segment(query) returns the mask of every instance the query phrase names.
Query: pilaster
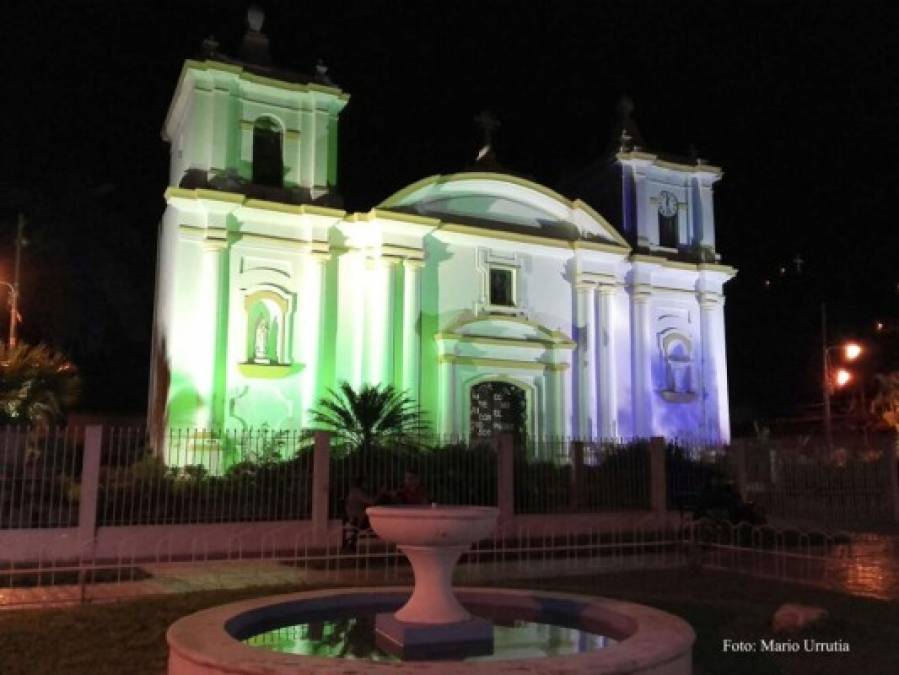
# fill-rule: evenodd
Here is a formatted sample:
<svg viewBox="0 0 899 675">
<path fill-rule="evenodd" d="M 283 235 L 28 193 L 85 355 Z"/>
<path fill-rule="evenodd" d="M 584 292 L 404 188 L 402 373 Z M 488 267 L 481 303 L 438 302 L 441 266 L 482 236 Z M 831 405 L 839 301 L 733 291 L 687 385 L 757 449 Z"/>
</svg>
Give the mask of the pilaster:
<svg viewBox="0 0 899 675">
<path fill-rule="evenodd" d="M 598 382 L 600 413 L 600 422 L 599 435 L 604 438 L 611 438 L 618 434 L 617 413 L 616 367 L 614 345 L 614 306 L 613 299 L 617 286 L 613 283 L 600 283 L 597 287 L 598 320 L 597 324 L 596 341 L 597 360 L 599 365 Z"/>
<path fill-rule="evenodd" d="M 652 347 L 650 329 L 651 286 L 642 284 L 631 287 L 632 316 L 632 384 L 634 427 L 634 436 L 648 437 L 652 435 L 652 421 L 653 423 L 651 369 Z"/>
<path fill-rule="evenodd" d="M 595 330 L 595 285 L 588 282 L 581 282 L 576 285 L 577 337 L 577 367 L 576 371 L 578 400 L 578 436 L 582 439 L 592 438 L 596 432 L 597 399 L 596 390 L 596 353 Z"/>
<path fill-rule="evenodd" d="M 224 301 L 222 268 L 227 242 L 218 232 L 209 230 L 201 243 L 201 257 L 200 280 L 196 318 L 194 325 L 195 334 L 198 344 L 207 345 L 205 349 L 197 350 L 197 356 L 202 355 L 202 362 L 198 364 L 196 385 L 199 403 L 195 419 L 195 427 L 203 429 L 211 429 L 218 426 L 224 403 L 223 380 L 223 364 L 227 339 L 226 313 L 221 310 Z"/>
<path fill-rule="evenodd" d="M 312 423 L 309 418 L 310 410 L 314 407 L 321 392 L 320 382 L 322 370 L 321 357 L 322 325 L 324 313 L 325 281 L 326 264 L 330 255 L 314 252 L 307 252 L 303 258 L 302 296 L 303 300 L 298 306 L 299 318 L 298 327 L 301 332 L 300 339 L 300 358 L 304 368 L 302 377 L 301 394 L 301 416 L 305 427 Z"/>
<path fill-rule="evenodd" d="M 402 378 L 401 383 L 403 391 L 418 405 L 420 399 L 421 331 L 420 323 L 421 305 L 421 273 L 423 262 L 416 260 L 406 259 L 403 263 L 402 363 Z"/>
<path fill-rule="evenodd" d="M 724 317 L 724 295 L 710 291 L 699 291 L 698 298 L 700 309 L 701 350 L 702 356 L 703 409 L 707 435 L 725 442 L 730 440 L 729 405 L 727 386 Z"/>
</svg>

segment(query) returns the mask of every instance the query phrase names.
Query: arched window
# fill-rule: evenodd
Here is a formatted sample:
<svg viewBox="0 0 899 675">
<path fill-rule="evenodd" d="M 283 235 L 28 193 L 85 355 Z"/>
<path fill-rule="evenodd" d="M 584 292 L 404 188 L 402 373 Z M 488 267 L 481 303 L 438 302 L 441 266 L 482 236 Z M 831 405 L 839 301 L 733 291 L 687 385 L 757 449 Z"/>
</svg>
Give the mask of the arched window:
<svg viewBox="0 0 899 675">
<path fill-rule="evenodd" d="M 253 129 L 253 170 L 252 181 L 256 184 L 279 187 L 283 185 L 282 135 L 280 126 L 270 117 L 260 117 L 255 121 Z"/>
</svg>

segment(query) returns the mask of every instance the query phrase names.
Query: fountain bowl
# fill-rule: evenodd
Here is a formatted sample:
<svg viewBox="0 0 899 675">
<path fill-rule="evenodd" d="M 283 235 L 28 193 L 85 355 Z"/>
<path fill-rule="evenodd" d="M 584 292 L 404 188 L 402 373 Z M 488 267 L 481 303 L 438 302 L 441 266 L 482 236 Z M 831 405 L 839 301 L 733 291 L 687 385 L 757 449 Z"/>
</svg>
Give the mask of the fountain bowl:
<svg viewBox="0 0 899 675">
<path fill-rule="evenodd" d="M 388 542 L 403 546 L 442 547 L 455 546 L 470 546 L 473 542 L 488 538 L 494 530 L 499 511 L 496 507 L 426 505 L 427 506 L 379 506 L 369 507 L 366 511 L 372 527 L 379 537 Z"/>
<path fill-rule="evenodd" d="M 382 613 L 377 616 L 376 629 L 379 644 L 385 651 L 406 659 L 425 659 L 448 653 L 489 654 L 493 649 L 493 623 L 471 615 L 457 600 L 452 589 L 452 572 L 459 558 L 474 542 L 488 537 L 494 530 L 499 512 L 495 507 L 471 506 L 432 506 L 392 506 L 370 507 L 366 510 L 373 530 L 381 539 L 397 545 L 411 563 L 415 578 L 413 594 L 405 605 L 394 613 Z"/>
</svg>

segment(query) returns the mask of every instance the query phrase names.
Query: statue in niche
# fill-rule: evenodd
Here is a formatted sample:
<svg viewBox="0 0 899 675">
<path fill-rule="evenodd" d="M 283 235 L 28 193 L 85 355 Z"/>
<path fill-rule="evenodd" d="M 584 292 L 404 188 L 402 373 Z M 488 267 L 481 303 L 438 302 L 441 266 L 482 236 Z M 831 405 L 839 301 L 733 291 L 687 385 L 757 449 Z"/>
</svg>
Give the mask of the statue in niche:
<svg viewBox="0 0 899 675">
<path fill-rule="evenodd" d="M 675 332 L 663 338 L 661 346 L 662 356 L 665 369 L 664 378 L 664 385 L 661 392 L 662 397 L 671 402 L 687 402 L 693 400 L 696 396 L 693 378 L 692 346 L 688 338 Z"/>
<path fill-rule="evenodd" d="M 254 348 L 254 362 L 266 364 L 270 363 L 267 353 L 267 347 L 269 330 L 268 323 L 264 317 L 260 317 L 257 322 L 255 329 Z"/>
</svg>

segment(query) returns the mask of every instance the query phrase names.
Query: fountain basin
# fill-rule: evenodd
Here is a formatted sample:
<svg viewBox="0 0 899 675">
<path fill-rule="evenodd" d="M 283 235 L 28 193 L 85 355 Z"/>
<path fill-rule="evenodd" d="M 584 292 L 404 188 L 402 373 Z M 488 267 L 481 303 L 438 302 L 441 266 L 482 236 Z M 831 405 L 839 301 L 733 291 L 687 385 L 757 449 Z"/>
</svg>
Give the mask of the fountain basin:
<svg viewBox="0 0 899 675">
<path fill-rule="evenodd" d="M 382 611 L 387 606 L 397 607 L 409 597 L 409 588 L 358 588 L 324 590 L 249 600 L 208 609 L 178 620 L 168 629 L 169 675 L 285 675 L 299 672 L 317 674 L 354 671 L 378 674 L 395 672 L 439 674 L 474 673 L 548 673 L 589 674 L 690 675 L 692 671 L 692 647 L 695 636 L 689 625 L 679 618 L 656 609 L 627 602 L 580 595 L 491 588 L 460 588 L 455 591 L 464 606 L 476 614 L 486 609 L 525 620 L 576 627 L 613 638 L 618 644 L 596 651 L 540 658 L 503 659 L 486 662 L 446 661 L 416 661 L 393 664 L 366 660 L 350 662 L 339 659 L 275 652 L 245 644 L 241 641 L 273 629 L 338 612 Z"/>
</svg>

